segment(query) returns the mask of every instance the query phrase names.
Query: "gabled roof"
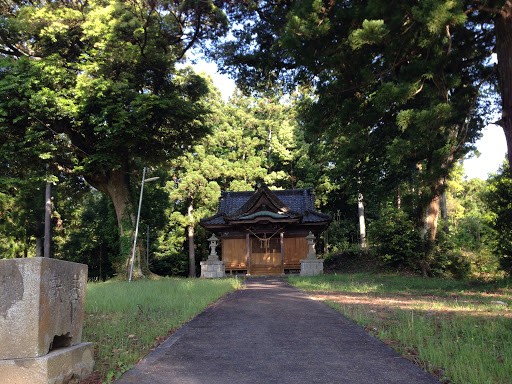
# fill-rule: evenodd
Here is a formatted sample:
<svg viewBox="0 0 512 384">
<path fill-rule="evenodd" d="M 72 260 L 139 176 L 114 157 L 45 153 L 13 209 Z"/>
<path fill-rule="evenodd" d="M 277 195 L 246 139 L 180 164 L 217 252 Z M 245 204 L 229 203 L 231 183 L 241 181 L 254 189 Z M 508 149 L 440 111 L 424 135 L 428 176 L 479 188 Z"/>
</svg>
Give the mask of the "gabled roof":
<svg viewBox="0 0 512 384">
<path fill-rule="evenodd" d="M 224 219 L 228 222 L 253 219 L 257 217 L 267 216 L 274 219 L 278 219 L 291 218 L 296 219 L 300 218 L 301 214 L 297 212 L 295 212 L 278 198 L 266 185 L 262 185 L 237 211 L 224 215 Z"/>
<path fill-rule="evenodd" d="M 219 228 L 233 224 L 242 223 L 264 217 L 274 222 L 279 221 L 291 223 L 308 224 L 328 224 L 331 220 L 331 216 L 317 212 L 314 207 L 314 195 L 311 188 L 307 189 L 279 190 L 271 191 L 265 184 L 256 191 L 232 192 L 222 192 L 220 199 L 218 214 L 201 220 L 199 224 L 208 229 Z"/>
</svg>

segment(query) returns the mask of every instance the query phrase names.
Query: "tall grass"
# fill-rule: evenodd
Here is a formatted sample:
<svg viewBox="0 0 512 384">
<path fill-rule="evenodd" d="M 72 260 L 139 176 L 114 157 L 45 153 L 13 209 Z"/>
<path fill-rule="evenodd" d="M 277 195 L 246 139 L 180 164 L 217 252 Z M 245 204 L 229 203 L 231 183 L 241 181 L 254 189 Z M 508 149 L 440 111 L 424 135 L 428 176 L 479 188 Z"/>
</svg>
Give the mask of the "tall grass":
<svg viewBox="0 0 512 384">
<path fill-rule="evenodd" d="M 356 274 L 352 275 L 335 275 L 306 278 L 290 277 L 289 282 L 307 291 L 316 291 L 319 298 L 324 300 L 331 306 L 356 322 L 414 362 L 435 375 L 444 383 L 504 383 L 512 383 L 512 279 L 507 279 L 493 283 L 475 282 L 383 275 Z"/>
<path fill-rule="evenodd" d="M 131 283 L 124 281 L 111 281 L 88 284 L 86 295 L 83 340 L 93 342 L 96 349 L 95 381 L 110 382 L 132 366 L 171 333 L 226 293 L 241 287 L 241 282 L 236 279 L 202 280 L 197 279 L 164 278 L 159 280 L 135 281 Z"/>
</svg>

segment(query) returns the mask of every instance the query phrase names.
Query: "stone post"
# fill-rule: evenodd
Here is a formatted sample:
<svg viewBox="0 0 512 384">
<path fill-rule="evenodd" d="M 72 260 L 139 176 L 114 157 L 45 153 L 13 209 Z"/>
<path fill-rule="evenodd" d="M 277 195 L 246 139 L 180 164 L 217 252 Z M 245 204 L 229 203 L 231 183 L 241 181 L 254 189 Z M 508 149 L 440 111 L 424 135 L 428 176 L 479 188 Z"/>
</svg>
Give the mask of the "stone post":
<svg viewBox="0 0 512 384">
<path fill-rule="evenodd" d="M 221 278 L 225 277 L 225 262 L 219 260 L 216 250 L 218 243 L 219 239 L 213 234 L 208 240 L 209 241 L 210 253 L 208 260 L 200 262 L 201 266 L 201 278 Z"/>
<path fill-rule="evenodd" d="M 301 269 L 300 276 L 314 276 L 318 275 L 323 274 L 323 260 L 317 258 L 316 252 L 314 247 L 315 243 L 315 236 L 310 231 L 306 237 L 308 244 L 308 253 L 305 260 L 300 260 L 301 264 Z"/>
<path fill-rule="evenodd" d="M 87 276 L 87 265 L 47 258 L 0 259 L 0 380 L 2 384 L 61 384 L 69 382 L 75 376 L 84 378 L 92 372 L 94 364 L 92 343 L 81 343 Z"/>
</svg>

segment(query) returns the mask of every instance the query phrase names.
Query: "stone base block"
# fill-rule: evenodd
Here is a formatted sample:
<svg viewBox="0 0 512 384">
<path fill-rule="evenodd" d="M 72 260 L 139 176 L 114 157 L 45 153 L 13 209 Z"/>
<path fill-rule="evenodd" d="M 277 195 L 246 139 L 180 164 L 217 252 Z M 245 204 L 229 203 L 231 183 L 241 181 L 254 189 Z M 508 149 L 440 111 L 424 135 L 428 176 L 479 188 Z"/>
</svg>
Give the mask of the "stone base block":
<svg viewBox="0 0 512 384">
<path fill-rule="evenodd" d="M 33 358 L 43 356 L 52 350 L 64 347 L 70 347 L 81 343 L 86 288 L 87 282 L 87 265 L 48 258 L 38 257 L 34 258 L 10 259 L 0 260 L 0 360 Z"/>
<path fill-rule="evenodd" d="M 301 269 L 300 276 L 314 276 L 323 274 L 323 260 L 321 259 L 306 259 L 304 260 L 300 260 L 301 264 Z"/>
<path fill-rule="evenodd" d="M 217 260 L 207 260 L 200 262 L 201 266 L 201 278 L 225 278 L 225 262 Z"/>
<path fill-rule="evenodd" d="M 0 382 L 3 384 L 63 384 L 67 383 L 74 377 L 84 378 L 92 373 L 94 365 L 93 343 L 81 343 L 81 344 L 71 347 L 57 349 L 44 356 L 33 358 L 6 360 L 0 360 Z"/>
</svg>

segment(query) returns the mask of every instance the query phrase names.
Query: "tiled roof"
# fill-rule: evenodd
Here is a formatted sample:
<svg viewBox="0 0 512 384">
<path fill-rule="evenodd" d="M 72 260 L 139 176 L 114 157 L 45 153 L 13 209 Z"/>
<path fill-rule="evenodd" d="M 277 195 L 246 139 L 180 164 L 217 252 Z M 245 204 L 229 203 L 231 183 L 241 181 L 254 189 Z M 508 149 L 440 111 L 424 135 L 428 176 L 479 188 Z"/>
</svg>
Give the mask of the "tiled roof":
<svg viewBox="0 0 512 384">
<path fill-rule="evenodd" d="M 301 223 L 316 223 L 330 221 L 331 219 L 329 215 L 323 214 L 316 211 L 314 207 L 314 202 L 315 198 L 311 188 L 309 189 L 304 189 L 282 190 L 270 191 L 275 197 L 291 211 L 289 216 L 298 216 L 302 217 Z M 256 191 L 232 192 L 222 192 L 218 213 L 215 215 L 201 220 L 201 224 L 210 225 L 220 225 L 227 224 L 225 217 L 230 217 L 237 216 L 244 213 L 239 211 L 251 198 L 261 190 Z"/>
</svg>

